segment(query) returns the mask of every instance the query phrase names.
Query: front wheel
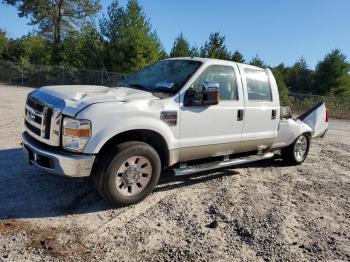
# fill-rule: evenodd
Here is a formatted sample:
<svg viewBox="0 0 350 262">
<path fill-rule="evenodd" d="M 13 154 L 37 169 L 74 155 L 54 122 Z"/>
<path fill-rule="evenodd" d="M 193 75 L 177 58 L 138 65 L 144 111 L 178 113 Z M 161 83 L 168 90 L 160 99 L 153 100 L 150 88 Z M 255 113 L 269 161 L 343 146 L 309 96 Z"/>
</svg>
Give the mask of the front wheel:
<svg viewBox="0 0 350 262">
<path fill-rule="evenodd" d="M 288 163 L 294 165 L 299 165 L 304 162 L 308 154 L 310 146 L 310 136 L 306 134 L 302 134 L 290 145 L 287 147 L 282 149 L 281 151 L 281 155 L 284 160 Z"/>
<path fill-rule="evenodd" d="M 105 155 L 95 176 L 95 184 L 98 191 L 106 200 L 117 206 L 121 206 L 134 204 L 142 200 L 153 191 L 158 181 L 161 170 L 161 162 L 157 153 L 154 148 L 147 144 L 142 142 L 127 142 L 117 146 L 114 150 L 109 151 L 108 155 Z"/>
</svg>

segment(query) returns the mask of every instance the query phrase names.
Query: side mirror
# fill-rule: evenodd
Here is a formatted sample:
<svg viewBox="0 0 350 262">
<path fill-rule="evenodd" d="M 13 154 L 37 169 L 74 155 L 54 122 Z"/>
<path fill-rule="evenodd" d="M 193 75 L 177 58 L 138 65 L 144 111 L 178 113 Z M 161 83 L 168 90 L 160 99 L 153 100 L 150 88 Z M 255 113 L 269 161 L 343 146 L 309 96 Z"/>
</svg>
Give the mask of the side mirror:
<svg viewBox="0 0 350 262">
<path fill-rule="evenodd" d="M 203 84 L 202 92 L 198 91 L 193 88 L 189 88 L 186 92 L 184 100 L 184 105 L 187 106 L 205 106 L 214 105 L 218 104 L 219 100 L 219 83 L 206 81 Z"/>
<path fill-rule="evenodd" d="M 212 82 L 207 81 L 203 82 L 203 105 L 215 105 L 219 103 L 219 83 L 215 82 Z"/>
</svg>

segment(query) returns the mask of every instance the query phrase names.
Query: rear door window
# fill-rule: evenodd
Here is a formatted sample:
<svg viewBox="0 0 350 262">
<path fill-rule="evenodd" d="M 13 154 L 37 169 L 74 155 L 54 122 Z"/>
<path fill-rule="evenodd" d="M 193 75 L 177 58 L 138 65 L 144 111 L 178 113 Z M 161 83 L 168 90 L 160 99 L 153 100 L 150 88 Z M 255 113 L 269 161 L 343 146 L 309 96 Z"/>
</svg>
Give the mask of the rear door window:
<svg viewBox="0 0 350 262">
<path fill-rule="evenodd" d="M 269 82 L 268 76 L 266 72 L 262 70 L 251 69 L 249 68 L 245 68 L 244 71 L 246 77 L 248 96 L 248 100 L 255 101 L 272 101 L 272 94 Z"/>
</svg>

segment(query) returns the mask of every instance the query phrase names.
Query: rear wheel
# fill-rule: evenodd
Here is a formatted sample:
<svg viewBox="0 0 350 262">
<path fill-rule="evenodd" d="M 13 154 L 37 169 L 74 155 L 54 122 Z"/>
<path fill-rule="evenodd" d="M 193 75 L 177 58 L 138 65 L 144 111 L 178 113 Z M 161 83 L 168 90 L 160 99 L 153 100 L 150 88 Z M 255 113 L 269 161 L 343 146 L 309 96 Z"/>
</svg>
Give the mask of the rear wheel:
<svg viewBox="0 0 350 262">
<path fill-rule="evenodd" d="M 290 164 L 294 165 L 298 165 L 304 162 L 308 154 L 310 145 L 310 136 L 306 134 L 302 134 L 290 145 L 288 147 L 284 148 L 281 150 L 281 154 L 283 159 Z"/>
<path fill-rule="evenodd" d="M 117 206 L 130 205 L 139 202 L 152 192 L 158 181 L 161 169 L 161 162 L 157 153 L 154 148 L 147 144 L 142 142 L 127 142 L 117 146 L 114 150 L 109 151 L 109 153 L 104 156 L 95 175 L 95 184 L 98 191 L 106 200 Z"/>
</svg>

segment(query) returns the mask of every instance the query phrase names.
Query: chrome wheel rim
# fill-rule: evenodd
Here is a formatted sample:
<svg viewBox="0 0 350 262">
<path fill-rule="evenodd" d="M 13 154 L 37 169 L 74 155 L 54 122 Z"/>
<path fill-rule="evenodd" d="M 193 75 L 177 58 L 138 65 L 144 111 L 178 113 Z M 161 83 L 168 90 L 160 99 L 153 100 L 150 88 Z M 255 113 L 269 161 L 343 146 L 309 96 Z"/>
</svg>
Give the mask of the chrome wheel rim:
<svg viewBox="0 0 350 262">
<path fill-rule="evenodd" d="M 138 194 L 144 190 L 149 183 L 151 179 L 152 173 L 152 166 L 150 161 L 146 157 L 142 156 L 134 156 L 127 159 L 119 168 L 117 172 L 116 181 L 116 186 L 117 190 L 121 195 L 126 196 L 134 196 Z"/>
<path fill-rule="evenodd" d="M 307 149 L 308 144 L 307 139 L 305 136 L 300 136 L 296 142 L 294 148 L 294 155 L 297 161 L 302 161 L 306 155 Z"/>
</svg>

